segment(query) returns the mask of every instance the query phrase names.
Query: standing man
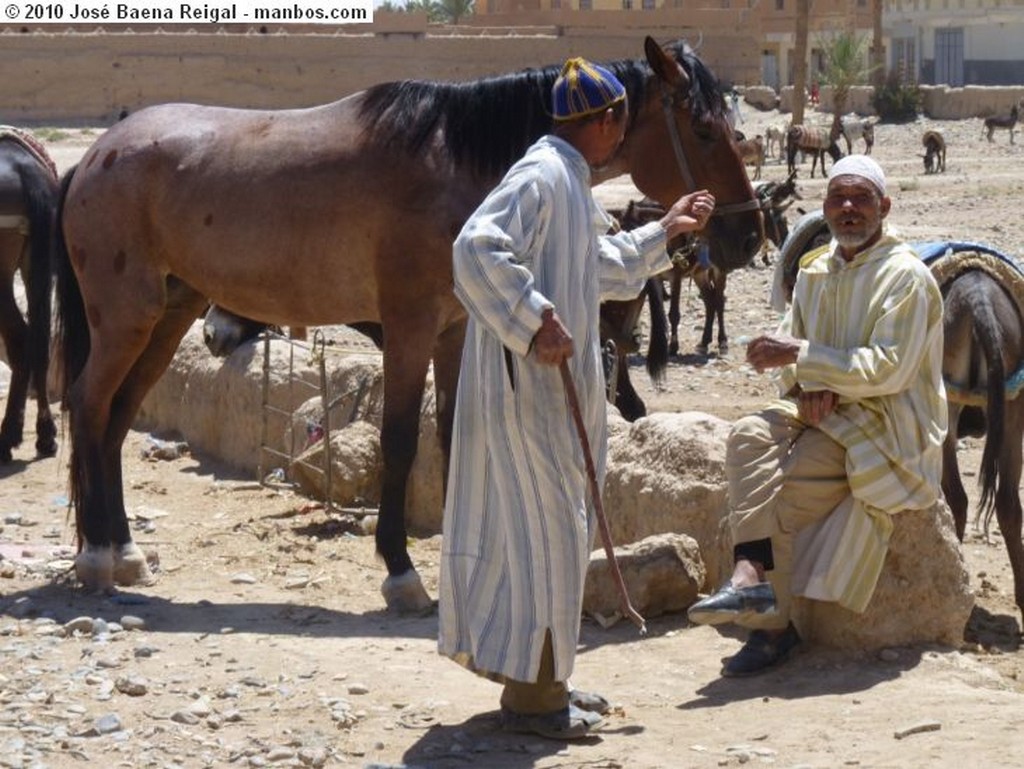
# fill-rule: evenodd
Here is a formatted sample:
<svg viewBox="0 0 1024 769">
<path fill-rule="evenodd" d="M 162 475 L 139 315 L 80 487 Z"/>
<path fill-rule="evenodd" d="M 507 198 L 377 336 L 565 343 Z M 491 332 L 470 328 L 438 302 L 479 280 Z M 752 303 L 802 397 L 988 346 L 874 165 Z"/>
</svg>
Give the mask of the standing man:
<svg viewBox="0 0 1024 769">
<path fill-rule="evenodd" d="M 885 232 L 884 221 L 891 208 L 883 170 L 865 155 L 849 155 L 832 166 L 823 211 L 833 237 L 831 244 L 809 253 L 801 261 L 792 304 L 779 333 L 755 338 L 747 348 L 747 361 L 759 371 L 777 369 L 782 398 L 761 412 L 737 421 L 728 440 L 726 462 L 735 565 L 732 577 L 718 592 L 690 607 L 690 620 L 706 624 L 733 622 L 754 629 L 741 651 L 724 664 L 723 676 L 756 674 L 783 660 L 801 640 L 790 618 L 793 595 L 834 602 L 859 613 L 867 607 L 881 570 L 896 512 L 931 507 L 939 494 L 947 412 L 942 375 L 942 296 L 929 270 L 908 245 Z"/>
<path fill-rule="evenodd" d="M 567 61 L 552 90 L 553 133 L 538 140 L 469 218 L 454 244 L 454 289 L 470 314 L 461 366 L 443 531 L 440 594 L 440 652 L 480 674 L 503 684 L 501 707 L 503 729 L 559 739 L 581 738 L 600 722 L 609 705 L 603 697 L 570 690 L 593 527 L 585 465 L 558 369 L 567 360 L 575 383 L 601 483 L 605 472 L 606 416 L 599 339 L 599 305 L 602 300 L 635 298 L 647 277 L 670 267 L 666 239 L 704 227 L 714 208 L 714 198 L 704 190 L 682 197 L 659 222 L 607 237 L 612 220 L 591 197 L 591 172 L 610 163 L 625 134 L 629 107 L 623 85 L 606 69 L 576 57 Z"/>
</svg>

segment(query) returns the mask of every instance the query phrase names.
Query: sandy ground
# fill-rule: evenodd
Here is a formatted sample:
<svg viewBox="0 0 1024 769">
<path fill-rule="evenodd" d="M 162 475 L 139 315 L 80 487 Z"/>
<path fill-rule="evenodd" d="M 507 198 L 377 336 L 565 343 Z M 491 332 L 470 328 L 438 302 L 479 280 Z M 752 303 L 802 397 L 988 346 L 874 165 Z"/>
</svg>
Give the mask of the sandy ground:
<svg viewBox="0 0 1024 769">
<path fill-rule="evenodd" d="M 1006 556 L 998 532 L 970 531 L 964 550 L 978 604 L 959 647 L 896 647 L 868 655 L 804 647 L 782 668 L 752 680 L 719 679 L 720 662 L 741 644 L 735 635 L 689 624 L 682 614 L 653 619 L 646 639 L 624 623 L 607 630 L 585 620 L 574 683 L 607 694 L 617 708 L 594 738 L 570 746 L 496 731 L 497 688 L 436 655 L 437 616 L 397 618 L 384 612 L 378 590 L 383 574 L 370 540 L 292 493 L 268 490 L 226 471 L 211 458 L 188 456 L 170 461 L 143 460 L 147 436 L 133 432 L 124 448 L 126 497 L 138 541 L 161 562 L 157 584 L 108 598 L 85 594 L 65 580 L 74 537 L 65 509 L 67 451 L 52 459 L 32 460 L 30 433 L 14 464 L 0 471 L 0 767 L 75 767 L 98 761 L 120 767 L 322 766 L 643 769 L 737 766 L 816 767 L 1019 767 L 1024 737 L 1024 656 Z M 980 120 L 878 127 L 875 154 L 889 174 L 894 202 L 892 221 L 910 238 L 982 239 L 1016 256 L 1024 252 L 1022 157 L 1024 146 L 983 140 Z M 767 304 L 770 269 L 759 266 L 731 276 L 727 317 L 734 352 L 705 359 L 692 354 L 703 312 L 692 286 L 684 299 L 683 349 L 662 389 L 654 390 L 638 362 L 632 374 L 652 411 L 702 410 L 730 419 L 761 406 L 771 393 L 770 383 L 742 363 L 742 340 L 774 326 L 777 319 Z M 919 142 L 924 127 L 939 127 L 950 143 L 946 175 L 923 176 Z M 72 164 L 99 132 L 66 131 L 47 140 L 61 167 Z M 436 595 L 439 540 L 412 541 L 412 555 L 431 593 Z M 752 135 L 786 118 L 746 109 L 740 128 Z M 820 205 L 822 181 L 809 179 L 806 164 L 799 179 L 805 209 Z M 972 496 L 981 443 L 968 440 L 961 456 Z M 609 204 L 636 193 L 619 181 L 598 190 Z M 764 168 L 764 178 L 783 179 L 785 167 L 775 161 Z"/>
</svg>

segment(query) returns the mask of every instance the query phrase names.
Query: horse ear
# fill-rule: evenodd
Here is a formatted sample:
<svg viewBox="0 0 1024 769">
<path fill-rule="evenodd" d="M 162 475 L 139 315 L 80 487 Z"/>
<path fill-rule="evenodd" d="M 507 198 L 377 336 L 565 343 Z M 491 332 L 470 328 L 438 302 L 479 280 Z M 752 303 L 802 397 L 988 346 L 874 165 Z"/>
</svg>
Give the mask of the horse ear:
<svg viewBox="0 0 1024 769">
<path fill-rule="evenodd" d="M 688 85 L 688 80 L 683 70 L 673 57 L 668 54 L 652 37 L 646 36 L 644 43 L 644 48 L 647 61 L 658 78 L 674 88 L 682 88 Z"/>
</svg>

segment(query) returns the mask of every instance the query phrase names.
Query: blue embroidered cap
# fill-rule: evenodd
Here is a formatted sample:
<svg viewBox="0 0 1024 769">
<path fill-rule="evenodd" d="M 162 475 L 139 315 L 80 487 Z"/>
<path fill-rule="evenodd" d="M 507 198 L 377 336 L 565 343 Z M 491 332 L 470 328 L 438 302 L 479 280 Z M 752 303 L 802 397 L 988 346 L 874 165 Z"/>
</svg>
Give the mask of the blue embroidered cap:
<svg viewBox="0 0 1024 769">
<path fill-rule="evenodd" d="M 552 113 L 555 121 L 563 121 L 575 119 L 595 114 L 627 99 L 625 88 L 612 72 L 601 66 L 590 62 L 577 56 L 566 61 L 552 89 Z"/>
</svg>

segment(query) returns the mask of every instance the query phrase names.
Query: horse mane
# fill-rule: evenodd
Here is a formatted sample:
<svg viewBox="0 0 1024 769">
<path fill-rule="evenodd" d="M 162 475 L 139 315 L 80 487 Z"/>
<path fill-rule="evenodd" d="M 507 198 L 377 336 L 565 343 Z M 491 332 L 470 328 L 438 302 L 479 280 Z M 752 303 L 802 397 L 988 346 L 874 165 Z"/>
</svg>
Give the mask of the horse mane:
<svg viewBox="0 0 1024 769">
<path fill-rule="evenodd" d="M 467 167 L 483 177 L 501 176 L 541 136 L 551 131 L 550 93 L 562 67 L 553 65 L 461 83 L 450 83 L 410 80 L 379 84 L 365 91 L 360 104 L 359 118 L 370 144 L 417 155 L 441 132 L 443 152 L 459 167 Z M 689 99 L 694 122 L 708 123 L 725 115 L 721 88 L 714 76 L 682 40 L 667 46 L 669 52 L 688 74 L 690 81 Z M 645 101 L 647 80 L 653 74 L 645 59 L 632 59 L 605 64 L 625 86 L 630 106 L 630 128 Z"/>
</svg>

